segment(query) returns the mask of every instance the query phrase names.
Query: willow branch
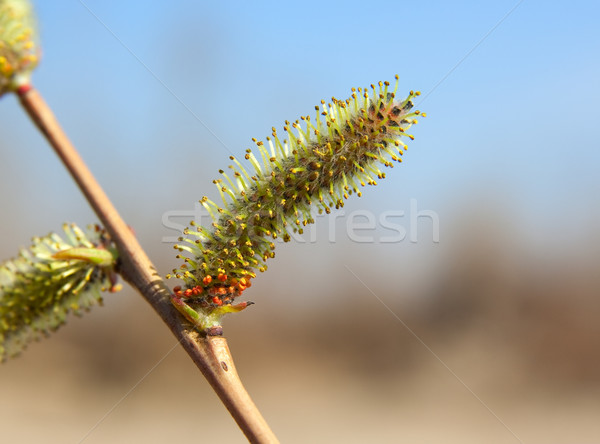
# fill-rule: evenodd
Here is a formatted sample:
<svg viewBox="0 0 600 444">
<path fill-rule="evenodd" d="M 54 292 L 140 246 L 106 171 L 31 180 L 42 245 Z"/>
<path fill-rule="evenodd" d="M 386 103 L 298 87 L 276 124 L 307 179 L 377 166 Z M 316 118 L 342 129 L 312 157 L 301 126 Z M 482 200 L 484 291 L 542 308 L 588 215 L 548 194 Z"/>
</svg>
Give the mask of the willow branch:
<svg viewBox="0 0 600 444">
<path fill-rule="evenodd" d="M 51 110 L 38 92 L 29 86 L 19 88 L 18 93 L 21 103 L 33 121 L 57 153 L 103 224 L 110 234 L 118 249 L 121 261 L 120 272 L 124 279 L 137 289 L 163 320 L 211 385 L 251 443 L 274 443 L 278 441 L 243 386 L 236 370 L 225 338 L 212 336 L 201 337 L 195 330 L 186 328 L 179 314 L 170 303 L 170 292 L 165 283 L 129 228 L 121 217 L 80 156 L 60 126 Z"/>
</svg>

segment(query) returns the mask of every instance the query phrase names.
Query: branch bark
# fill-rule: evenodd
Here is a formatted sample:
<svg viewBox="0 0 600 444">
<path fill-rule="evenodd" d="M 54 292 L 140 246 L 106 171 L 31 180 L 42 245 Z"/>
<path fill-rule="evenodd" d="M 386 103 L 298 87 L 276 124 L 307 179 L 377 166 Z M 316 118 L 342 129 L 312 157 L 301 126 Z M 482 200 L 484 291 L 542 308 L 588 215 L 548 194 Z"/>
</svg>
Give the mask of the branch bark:
<svg viewBox="0 0 600 444">
<path fill-rule="evenodd" d="M 17 92 L 21 103 L 35 124 L 55 150 L 103 224 L 110 234 L 118 249 L 121 261 L 120 272 L 124 279 L 137 289 L 163 320 L 211 385 L 251 443 L 279 443 L 242 384 L 236 370 L 225 338 L 213 336 L 203 337 L 191 327 L 186 327 L 182 318 L 170 302 L 170 291 L 132 232 L 121 217 L 80 156 L 62 129 L 51 110 L 37 90 L 28 85 L 20 88 Z"/>
</svg>

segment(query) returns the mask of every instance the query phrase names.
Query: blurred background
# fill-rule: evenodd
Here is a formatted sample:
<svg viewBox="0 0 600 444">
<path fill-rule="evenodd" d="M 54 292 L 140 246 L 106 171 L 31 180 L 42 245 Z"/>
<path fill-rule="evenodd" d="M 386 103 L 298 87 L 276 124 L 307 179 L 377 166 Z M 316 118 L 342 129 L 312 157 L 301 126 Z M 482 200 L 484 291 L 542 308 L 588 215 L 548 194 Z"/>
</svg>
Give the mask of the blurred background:
<svg viewBox="0 0 600 444">
<path fill-rule="evenodd" d="M 429 115 L 410 131 L 415 135 L 402 164 L 335 215 L 317 218 L 317 224 L 300 241 L 278 245 L 276 258 L 245 295 L 257 305 L 225 321 L 225 331 L 244 383 L 282 442 L 600 443 L 600 384 L 600 235 L 598 107 L 600 100 L 600 37 L 597 27 L 600 9 L 593 1 L 399 2 L 200 2 L 180 0 L 169 2 L 68 1 L 36 3 L 44 58 L 33 79 L 95 174 L 163 275 L 179 264 L 172 247 L 179 227 L 198 215 L 194 203 L 203 196 L 218 197 L 211 180 L 236 156 L 284 122 L 310 113 L 322 99 L 349 97 L 350 88 L 400 76 L 400 96 L 412 89 L 423 91 L 417 106 Z M 126 286 L 123 292 L 106 296 L 104 306 L 71 321 L 49 339 L 34 344 L 20 357 L 0 366 L 0 429 L 3 442 L 157 443 L 175 439 L 184 442 L 245 442 L 244 437 L 190 360 L 142 298 Z M 59 230 L 65 220 L 84 225 L 98 221 L 67 173 L 12 96 L 0 100 L 0 258 L 11 258 L 35 236 Z"/>
</svg>

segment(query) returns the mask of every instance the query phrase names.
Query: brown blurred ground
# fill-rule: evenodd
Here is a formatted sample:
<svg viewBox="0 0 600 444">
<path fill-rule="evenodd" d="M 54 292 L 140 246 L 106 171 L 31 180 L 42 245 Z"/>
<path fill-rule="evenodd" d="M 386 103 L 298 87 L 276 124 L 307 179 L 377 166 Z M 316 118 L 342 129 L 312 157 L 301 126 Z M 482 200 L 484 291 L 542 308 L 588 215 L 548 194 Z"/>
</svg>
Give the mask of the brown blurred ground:
<svg viewBox="0 0 600 444">
<path fill-rule="evenodd" d="M 600 442 L 600 314 L 598 262 L 600 250 L 592 241 L 543 253 L 527 251 L 517 237 L 501 235 L 497 225 L 473 219 L 452 224 L 458 230 L 422 278 L 406 288 L 397 279 L 411 270 L 378 270 L 367 260 L 363 267 L 349 266 L 376 294 L 377 298 L 339 266 L 362 245 L 343 246 L 334 252 L 338 263 L 330 265 L 339 284 L 324 288 L 315 276 L 314 293 L 326 288 L 326 298 L 302 297 L 293 284 L 286 296 L 296 298 L 288 311 L 281 295 L 275 302 L 266 290 L 289 278 L 276 270 L 260 277 L 249 296 L 259 303 L 226 323 L 226 333 L 244 382 L 283 443 L 335 442 L 498 443 L 521 442 L 533 443 Z M 119 297 L 108 297 L 105 307 L 75 320 L 50 339 L 35 344 L 22 356 L 0 367 L 0 416 L 2 443 L 79 442 L 128 391 L 161 359 L 165 358 L 86 439 L 85 443 L 231 442 L 245 442 L 229 416 L 184 354 L 175 345 L 171 336 L 139 297 L 128 290 Z"/>
</svg>

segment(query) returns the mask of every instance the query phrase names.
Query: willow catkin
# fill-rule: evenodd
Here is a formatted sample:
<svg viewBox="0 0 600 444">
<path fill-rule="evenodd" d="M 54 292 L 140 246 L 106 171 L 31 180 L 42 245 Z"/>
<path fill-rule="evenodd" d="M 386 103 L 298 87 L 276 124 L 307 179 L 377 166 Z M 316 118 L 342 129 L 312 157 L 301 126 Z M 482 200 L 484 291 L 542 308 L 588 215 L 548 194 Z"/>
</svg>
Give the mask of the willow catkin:
<svg viewBox="0 0 600 444">
<path fill-rule="evenodd" d="M 183 253 L 184 264 L 167 277 L 178 277 L 186 285 L 175 287 L 173 302 L 191 321 L 198 322 L 202 316 L 236 311 L 245 307 L 245 303 L 232 306 L 233 300 L 249 287 L 257 271 L 266 271 L 268 259 L 274 257 L 274 238 L 281 237 L 288 242 L 291 232 L 301 232 L 304 225 L 314 222 L 311 213 L 313 206 L 328 213 L 334 208 L 340 208 L 351 194 L 361 195 L 360 188 L 366 185 L 376 185 L 376 181 L 385 177 L 379 166 L 393 167 L 392 161 L 400 162 L 406 146 L 404 139 L 414 139 L 406 131 L 421 113 L 413 110 L 413 99 L 420 93 L 411 91 L 406 99 L 396 100 L 397 76 L 396 87 L 391 92 L 389 82 L 381 82 L 368 88 L 353 89 L 351 98 L 344 101 L 333 98 L 330 104 L 321 103 L 313 122 L 309 115 L 293 122 L 284 122 L 285 139 L 281 140 L 274 127 L 271 136 L 264 142 L 253 139 L 257 147 L 257 153 L 247 150 L 245 157 L 251 167 L 244 167 L 233 155 L 230 175 L 220 170 L 222 177 L 214 181 L 222 197 L 221 206 L 204 196 L 200 201 L 214 220 L 210 228 L 193 225 L 186 229 L 175 248 Z"/>
<path fill-rule="evenodd" d="M 46 236 L 33 238 L 31 248 L 21 250 L 17 258 L 0 263 L 0 361 L 17 354 L 31 341 L 49 333 L 64 324 L 69 313 L 80 314 L 91 307 L 102 303 L 101 291 L 117 291 L 121 288 L 116 282 L 115 266 L 117 258 L 117 253 L 106 232 L 98 226 L 86 233 L 74 224 L 64 224 L 64 237 L 52 233 Z"/>
<path fill-rule="evenodd" d="M 0 0 L 0 96 L 7 92 L 15 90 L 21 86 L 28 84 L 32 70 L 36 67 L 39 57 L 39 50 L 36 43 L 37 38 L 31 3 L 25 0 Z"/>
</svg>

